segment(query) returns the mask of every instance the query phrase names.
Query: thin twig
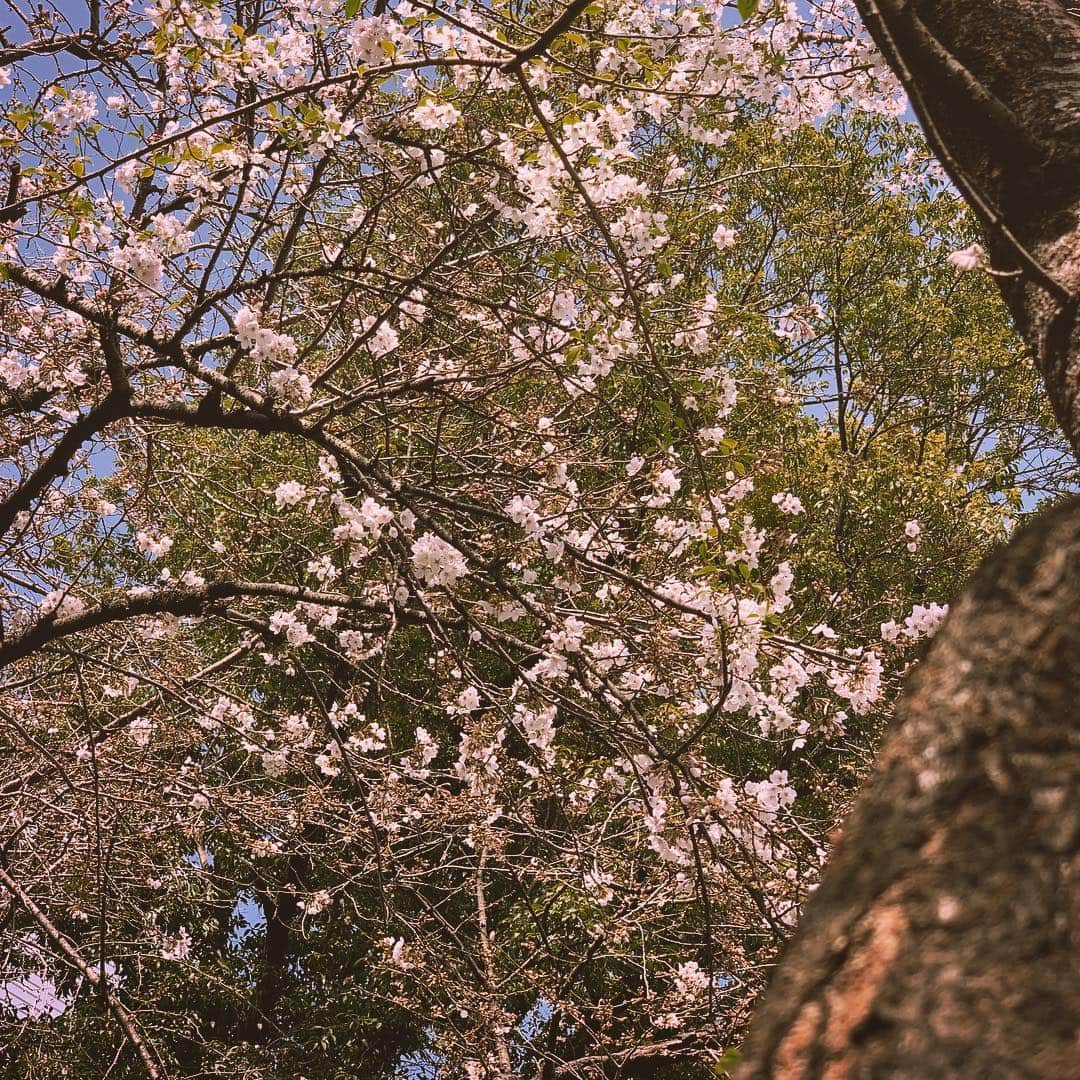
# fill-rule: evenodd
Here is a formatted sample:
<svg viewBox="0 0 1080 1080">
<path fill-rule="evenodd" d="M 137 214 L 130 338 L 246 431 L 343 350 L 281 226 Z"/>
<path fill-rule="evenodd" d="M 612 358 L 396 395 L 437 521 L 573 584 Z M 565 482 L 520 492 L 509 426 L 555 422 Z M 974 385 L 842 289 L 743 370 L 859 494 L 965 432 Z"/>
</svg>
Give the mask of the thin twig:
<svg viewBox="0 0 1080 1080">
<path fill-rule="evenodd" d="M 0 883 L 25 910 L 44 932 L 71 965 L 100 993 L 106 1004 L 117 1020 L 139 1057 L 146 1075 L 152 1080 L 164 1080 L 165 1075 L 154 1059 L 146 1042 L 138 1031 L 133 1016 L 116 996 L 100 972 L 87 964 L 69 940 L 10 875 L 4 867 L 0 865 Z"/>
</svg>

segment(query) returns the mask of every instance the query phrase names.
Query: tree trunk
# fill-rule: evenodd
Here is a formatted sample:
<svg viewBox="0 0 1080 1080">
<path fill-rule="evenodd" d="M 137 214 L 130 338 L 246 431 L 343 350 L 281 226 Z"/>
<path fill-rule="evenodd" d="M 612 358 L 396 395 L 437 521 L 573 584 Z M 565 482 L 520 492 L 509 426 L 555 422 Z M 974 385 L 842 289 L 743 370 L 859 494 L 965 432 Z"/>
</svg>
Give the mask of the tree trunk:
<svg viewBox="0 0 1080 1080">
<path fill-rule="evenodd" d="M 851 815 L 793 945 L 766 992 L 738 1077 L 829 1078 L 904 1076 L 975 1078 L 1037 1076 L 1059 1080 L 1080 1075 L 1080 939 L 1080 698 L 1080 499 L 1035 522 L 984 564 L 912 678 L 874 779 Z"/>
<path fill-rule="evenodd" d="M 1080 1077 L 1080 500 L 1032 523 L 983 565 L 909 683 L 877 770 L 847 821 L 824 877 L 756 1015 L 737 1078 L 852 1080 L 864 1077 Z M 993 270 L 1015 319 L 1036 357 L 1058 417 L 1074 448 L 1080 450 L 1080 344 L 1076 316 L 1080 282 L 1080 19 L 1060 0 L 856 0 L 869 29 L 906 88 L 939 157 L 984 224 Z"/>
<path fill-rule="evenodd" d="M 1075 449 L 1080 451 L 1080 338 L 1077 333 L 1076 310 L 1080 284 L 1080 17 L 1080 8 L 1057 0 L 856 0 L 868 29 L 908 91 L 934 151 L 985 227 L 992 266 L 1019 329 L 1033 349 L 1061 426 Z"/>
</svg>

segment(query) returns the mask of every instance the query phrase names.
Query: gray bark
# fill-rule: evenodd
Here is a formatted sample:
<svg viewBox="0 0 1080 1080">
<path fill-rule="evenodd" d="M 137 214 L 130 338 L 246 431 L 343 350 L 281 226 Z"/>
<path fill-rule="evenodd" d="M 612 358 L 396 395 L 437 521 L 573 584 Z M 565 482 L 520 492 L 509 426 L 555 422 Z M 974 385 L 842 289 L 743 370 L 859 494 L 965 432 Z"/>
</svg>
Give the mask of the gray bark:
<svg viewBox="0 0 1080 1080">
<path fill-rule="evenodd" d="M 872 1077 L 1068 1078 L 1080 1076 L 1080 501 L 1074 501 L 1029 525 L 983 565 L 911 679 L 874 775 L 845 824 L 823 879 L 756 1015 L 737 1075 L 740 1080 L 854 1080 Z M 871 32 L 907 88 L 934 148 L 985 227 L 994 272 L 1015 319 L 1037 359 L 1058 417 L 1075 450 L 1080 450 L 1080 343 L 1076 315 L 1080 284 L 1080 19 L 1060 0 L 856 0 Z"/>
</svg>

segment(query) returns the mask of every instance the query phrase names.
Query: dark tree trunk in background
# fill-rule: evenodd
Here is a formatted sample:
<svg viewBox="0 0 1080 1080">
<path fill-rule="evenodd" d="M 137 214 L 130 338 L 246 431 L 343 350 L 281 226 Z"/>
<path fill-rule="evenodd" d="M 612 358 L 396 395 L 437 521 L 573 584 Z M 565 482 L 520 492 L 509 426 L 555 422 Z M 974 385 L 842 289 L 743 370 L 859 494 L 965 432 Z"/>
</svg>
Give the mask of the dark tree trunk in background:
<svg viewBox="0 0 1080 1080">
<path fill-rule="evenodd" d="M 857 1080 L 871 1077 L 1080 1078 L 1080 500 L 1035 521 L 983 565 L 911 680 L 875 773 L 846 823 L 823 880 L 759 1008 L 737 1075 L 740 1080 Z M 984 224 L 994 274 L 1044 376 L 1057 415 L 1075 450 L 1080 448 L 1080 339 L 1076 316 L 1080 285 L 1080 7 L 1056 0 L 856 0 L 869 30 L 906 87 L 937 155 Z"/>
</svg>

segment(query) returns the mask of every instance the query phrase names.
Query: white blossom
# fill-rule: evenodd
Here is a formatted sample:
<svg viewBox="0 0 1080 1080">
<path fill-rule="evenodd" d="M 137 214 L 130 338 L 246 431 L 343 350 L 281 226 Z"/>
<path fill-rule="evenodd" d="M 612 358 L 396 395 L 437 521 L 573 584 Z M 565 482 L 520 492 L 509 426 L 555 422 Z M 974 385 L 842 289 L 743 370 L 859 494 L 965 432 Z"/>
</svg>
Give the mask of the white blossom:
<svg viewBox="0 0 1080 1080">
<path fill-rule="evenodd" d="M 973 243 L 967 247 L 953 251 L 947 256 L 946 261 L 952 266 L 962 271 L 972 271 L 985 263 L 986 253 L 982 245 L 978 243 Z"/>
<path fill-rule="evenodd" d="M 297 481 L 288 480 L 279 484 L 275 491 L 275 503 L 278 509 L 298 504 L 306 495 L 306 488 Z"/>
<path fill-rule="evenodd" d="M 452 587 L 469 572 L 464 556 L 454 547 L 434 534 L 427 531 L 414 541 L 411 548 L 413 569 L 426 584 L 433 586 L 441 585 Z"/>
</svg>

